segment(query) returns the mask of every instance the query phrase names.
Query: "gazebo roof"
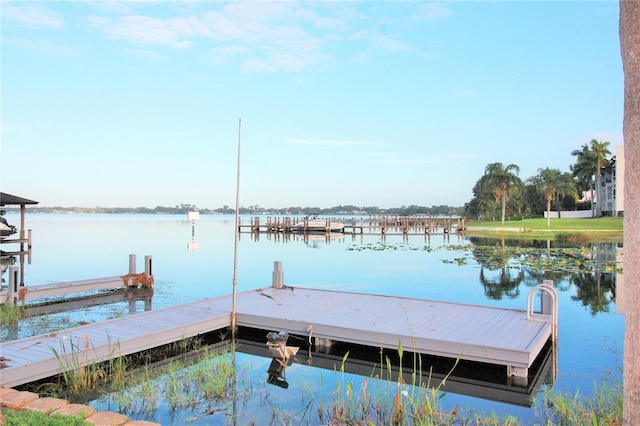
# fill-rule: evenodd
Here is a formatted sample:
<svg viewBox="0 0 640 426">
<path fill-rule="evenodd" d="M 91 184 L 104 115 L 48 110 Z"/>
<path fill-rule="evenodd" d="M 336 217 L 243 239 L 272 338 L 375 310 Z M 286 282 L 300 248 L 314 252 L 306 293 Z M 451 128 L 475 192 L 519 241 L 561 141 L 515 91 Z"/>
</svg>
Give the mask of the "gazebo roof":
<svg viewBox="0 0 640 426">
<path fill-rule="evenodd" d="M 33 205 L 38 204 L 39 202 L 10 194 L 2 192 L 0 192 L 0 206 L 11 205 L 18 205 L 23 206 L 28 204 Z"/>
</svg>

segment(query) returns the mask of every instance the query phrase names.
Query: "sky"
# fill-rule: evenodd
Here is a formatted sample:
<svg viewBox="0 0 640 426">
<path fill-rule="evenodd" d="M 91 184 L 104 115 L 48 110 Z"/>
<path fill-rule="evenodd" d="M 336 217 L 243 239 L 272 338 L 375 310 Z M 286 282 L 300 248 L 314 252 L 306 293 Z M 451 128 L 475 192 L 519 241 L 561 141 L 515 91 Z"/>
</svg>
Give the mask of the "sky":
<svg viewBox="0 0 640 426">
<path fill-rule="evenodd" d="M 387 208 L 404 206 L 463 205 L 473 197 L 472 189 L 489 163 L 518 164 L 523 181 L 547 166 L 568 172 L 575 159 L 570 153 L 593 139 L 622 145 L 623 79 L 618 32 L 618 1 L 475 1 L 438 2 L 420 1 L 213 2 L 79 1 L 41 2 L 1 0 L 1 134 L 0 185 L 1 191 L 39 201 L 40 206 L 156 207 L 189 204 L 202 208 L 234 207 L 239 163 L 239 205 L 269 208 L 354 206 Z"/>
</svg>

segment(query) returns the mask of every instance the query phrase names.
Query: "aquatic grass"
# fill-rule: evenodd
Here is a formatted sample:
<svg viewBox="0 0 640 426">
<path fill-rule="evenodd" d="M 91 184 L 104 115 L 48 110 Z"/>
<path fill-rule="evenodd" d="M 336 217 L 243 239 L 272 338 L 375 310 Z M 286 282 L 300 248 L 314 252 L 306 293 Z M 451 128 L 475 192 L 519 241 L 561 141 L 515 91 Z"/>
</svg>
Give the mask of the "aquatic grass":
<svg viewBox="0 0 640 426">
<path fill-rule="evenodd" d="M 557 245 L 562 246 L 566 246 L 570 247 L 587 245 L 590 240 L 590 236 L 583 232 L 575 232 L 571 233 L 565 232 L 557 232 L 554 236 L 554 241 Z"/>
<path fill-rule="evenodd" d="M 236 375 L 236 371 L 228 356 L 232 350 L 231 345 L 226 345 L 223 349 L 206 346 L 182 356 L 176 356 L 169 360 L 140 368 L 129 375 L 128 385 L 113 390 L 105 396 L 108 403 L 115 403 L 123 413 L 150 416 L 161 403 L 166 403 L 170 411 L 193 410 L 206 403 L 208 412 L 226 410 L 226 402 L 233 396 L 232 382 Z M 190 345 L 184 345 L 185 350 Z"/>
<path fill-rule="evenodd" d="M 30 316 L 28 307 L 20 304 L 13 304 L 5 303 L 0 305 L 0 323 L 10 325 L 15 325 L 19 320 Z"/>
<path fill-rule="evenodd" d="M 340 376 L 332 393 L 333 399 L 332 405 L 326 409 L 323 403 L 318 409 L 319 420 L 331 424 L 385 425 L 443 425 L 454 424 L 457 420 L 457 407 L 450 413 L 443 412 L 441 402 L 446 393 L 442 391 L 442 387 L 457 365 L 458 360 L 437 386 L 431 386 L 431 370 L 427 383 L 423 383 L 422 356 L 414 350 L 412 359 L 413 367 L 410 376 L 411 383 L 405 383 L 403 367 L 405 351 L 400 341 L 397 350 L 399 360 L 396 372 L 389 356 L 385 356 L 381 350 L 381 360 L 379 370 L 376 368 L 370 378 L 364 378 L 357 391 L 353 381 L 345 381 L 345 366 L 349 353 L 345 354 L 339 370 L 333 371 Z"/>
<path fill-rule="evenodd" d="M 542 414 L 546 425 L 621 425 L 623 412 L 623 391 L 621 385 L 610 385 L 605 383 L 594 387 L 594 395 L 590 398 L 583 398 L 577 390 L 575 393 L 559 392 L 546 389 L 543 393 L 543 399 L 541 403 L 543 410 Z"/>
<path fill-rule="evenodd" d="M 111 336 L 107 334 L 107 344 L 108 352 L 107 356 L 103 357 L 107 361 L 96 363 L 88 363 L 88 352 L 93 352 L 98 359 L 96 350 L 88 335 L 83 338 L 65 338 L 61 340 L 59 352 L 55 347 L 50 347 L 58 362 L 61 375 L 66 389 L 77 395 L 88 390 L 95 389 L 98 385 L 106 382 L 110 376 L 121 380 L 127 367 L 125 360 L 117 355 L 120 351 L 120 342 L 111 343 Z"/>
</svg>

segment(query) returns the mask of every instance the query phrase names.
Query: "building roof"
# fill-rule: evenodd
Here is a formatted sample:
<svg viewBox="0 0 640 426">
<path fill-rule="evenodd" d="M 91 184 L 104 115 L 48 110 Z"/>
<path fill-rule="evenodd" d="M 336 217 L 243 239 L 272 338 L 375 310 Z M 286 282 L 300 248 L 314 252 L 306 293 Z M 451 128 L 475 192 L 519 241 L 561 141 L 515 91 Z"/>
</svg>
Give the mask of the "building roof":
<svg viewBox="0 0 640 426">
<path fill-rule="evenodd" d="M 0 192 L 0 206 L 11 205 L 23 205 L 32 204 L 30 205 L 38 204 L 39 202 L 10 194 L 2 192 Z"/>
</svg>

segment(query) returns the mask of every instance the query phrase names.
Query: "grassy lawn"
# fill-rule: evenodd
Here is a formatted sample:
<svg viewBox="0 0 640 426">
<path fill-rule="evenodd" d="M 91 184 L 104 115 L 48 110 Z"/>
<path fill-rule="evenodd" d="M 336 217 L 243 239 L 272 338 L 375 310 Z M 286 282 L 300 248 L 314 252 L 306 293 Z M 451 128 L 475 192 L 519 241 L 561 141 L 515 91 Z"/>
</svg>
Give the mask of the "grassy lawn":
<svg viewBox="0 0 640 426">
<path fill-rule="evenodd" d="M 551 219 L 551 226 L 547 227 L 547 219 L 542 218 L 505 221 L 504 225 L 499 221 L 483 222 L 471 221 L 467 221 L 467 226 L 495 227 L 494 228 L 504 227 L 523 228 L 529 228 L 533 231 L 544 230 L 563 231 L 569 230 L 580 231 L 617 231 L 622 232 L 623 228 L 623 217 L 600 217 L 602 218 L 562 219 Z"/>
<path fill-rule="evenodd" d="M 605 241 L 623 241 L 623 217 L 602 217 L 601 218 L 571 219 L 551 219 L 551 224 L 547 227 L 547 219 L 542 218 L 506 221 L 503 225 L 500 221 L 483 222 L 473 221 L 467 221 L 467 227 L 496 228 L 525 228 L 526 232 L 495 230 L 468 230 L 466 234 L 475 235 L 502 237 L 507 236 L 513 238 L 531 239 L 555 237 L 559 234 L 582 234 L 592 240 Z"/>
</svg>

